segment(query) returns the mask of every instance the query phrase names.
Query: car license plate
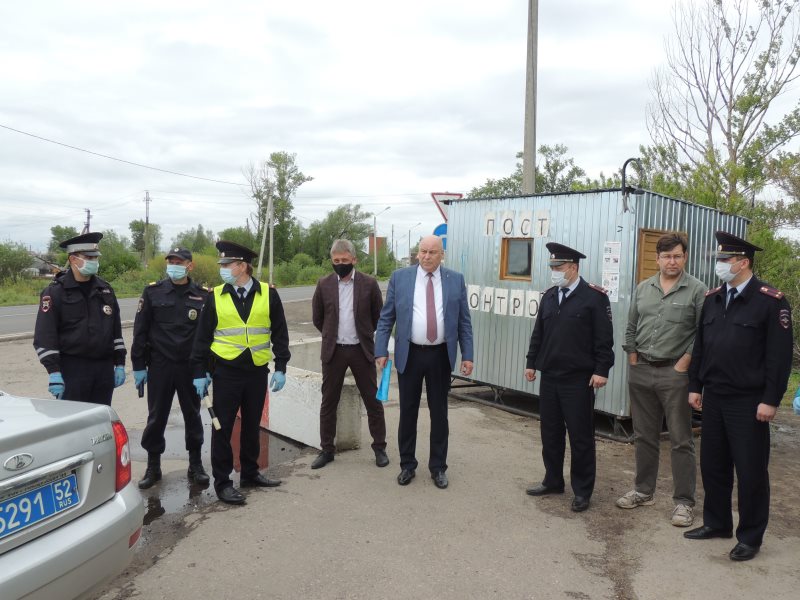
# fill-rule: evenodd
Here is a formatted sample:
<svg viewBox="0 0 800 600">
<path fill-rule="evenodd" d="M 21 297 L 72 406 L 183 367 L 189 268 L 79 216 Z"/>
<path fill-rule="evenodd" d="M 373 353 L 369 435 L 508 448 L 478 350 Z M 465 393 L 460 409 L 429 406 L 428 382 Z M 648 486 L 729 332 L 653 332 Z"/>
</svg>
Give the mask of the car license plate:
<svg viewBox="0 0 800 600">
<path fill-rule="evenodd" d="M 0 538 L 6 537 L 78 504 L 80 500 L 76 476 L 72 474 L 9 499 L 0 502 Z"/>
</svg>

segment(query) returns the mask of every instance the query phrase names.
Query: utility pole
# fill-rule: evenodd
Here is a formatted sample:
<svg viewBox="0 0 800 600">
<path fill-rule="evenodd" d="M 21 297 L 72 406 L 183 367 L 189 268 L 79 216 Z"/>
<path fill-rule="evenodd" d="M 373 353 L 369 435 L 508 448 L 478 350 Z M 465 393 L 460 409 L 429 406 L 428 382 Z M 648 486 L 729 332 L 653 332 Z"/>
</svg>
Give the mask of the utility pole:
<svg viewBox="0 0 800 600">
<path fill-rule="evenodd" d="M 523 167 L 522 172 L 523 176 L 522 189 L 523 194 L 535 194 L 536 143 L 537 65 L 538 29 L 538 0 L 529 0 L 529 9 L 527 49 L 526 88 L 524 130 Z"/>
<path fill-rule="evenodd" d="M 151 201 L 148 189 L 145 192 L 145 197 L 144 201 L 146 205 L 146 214 L 144 230 L 144 258 L 143 263 L 145 268 L 147 268 L 148 262 L 149 233 L 149 205 Z"/>
<path fill-rule="evenodd" d="M 396 268 L 396 256 L 394 252 L 394 226 L 392 223 L 391 232 L 391 239 L 390 250 L 392 254 L 393 260 L 395 263 L 394 267 Z"/>
<path fill-rule="evenodd" d="M 91 214 L 90 209 L 86 208 L 87 209 L 84 209 L 86 213 L 86 219 L 83 230 L 81 233 L 83 234 L 91 232 L 90 231 L 90 224 Z"/>
</svg>

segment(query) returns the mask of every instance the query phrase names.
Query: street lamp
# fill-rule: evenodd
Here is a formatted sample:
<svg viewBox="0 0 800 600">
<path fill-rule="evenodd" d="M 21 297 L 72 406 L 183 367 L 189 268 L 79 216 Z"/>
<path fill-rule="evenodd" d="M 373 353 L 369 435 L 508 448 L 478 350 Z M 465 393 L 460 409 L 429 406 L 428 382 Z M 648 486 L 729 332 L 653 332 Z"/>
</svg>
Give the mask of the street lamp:
<svg viewBox="0 0 800 600">
<path fill-rule="evenodd" d="M 412 250 L 411 241 L 411 231 L 423 223 L 419 222 L 418 223 L 411 227 L 408 231 L 408 248 L 409 262 L 409 266 L 411 263 L 411 248 Z"/>
<path fill-rule="evenodd" d="M 378 246 L 377 237 L 377 230 L 376 226 L 377 220 L 377 216 L 389 210 L 392 207 L 388 206 L 385 209 L 378 213 L 373 215 L 373 246 L 374 266 L 374 270 L 373 274 L 377 277 L 378 270 L 377 263 Z"/>
</svg>

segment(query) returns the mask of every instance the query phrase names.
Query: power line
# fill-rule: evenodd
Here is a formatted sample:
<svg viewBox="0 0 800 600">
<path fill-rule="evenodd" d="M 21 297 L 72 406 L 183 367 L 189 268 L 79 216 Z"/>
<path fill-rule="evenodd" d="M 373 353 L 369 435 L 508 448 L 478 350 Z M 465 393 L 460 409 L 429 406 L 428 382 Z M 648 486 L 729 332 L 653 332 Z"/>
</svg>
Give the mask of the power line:
<svg viewBox="0 0 800 600">
<path fill-rule="evenodd" d="M 11 127 L 0 123 L 1 128 L 34 138 L 43 141 L 85 153 L 107 159 L 127 164 L 138 167 L 178 176 L 216 183 L 245 187 L 246 184 L 232 182 L 208 178 L 182 173 L 138 163 L 107 155 L 71 145 L 50 139 L 17 129 Z"/>
</svg>

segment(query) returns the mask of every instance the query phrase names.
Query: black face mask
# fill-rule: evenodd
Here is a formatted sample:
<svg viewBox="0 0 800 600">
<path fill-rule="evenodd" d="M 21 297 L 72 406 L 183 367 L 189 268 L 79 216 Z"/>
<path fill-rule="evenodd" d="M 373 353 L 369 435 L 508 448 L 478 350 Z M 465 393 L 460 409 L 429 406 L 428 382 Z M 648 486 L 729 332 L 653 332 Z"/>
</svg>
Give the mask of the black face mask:
<svg viewBox="0 0 800 600">
<path fill-rule="evenodd" d="M 352 263 L 348 264 L 332 264 L 333 268 L 337 275 L 341 278 L 347 277 L 353 269 L 354 265 Z"/>
</svg>

